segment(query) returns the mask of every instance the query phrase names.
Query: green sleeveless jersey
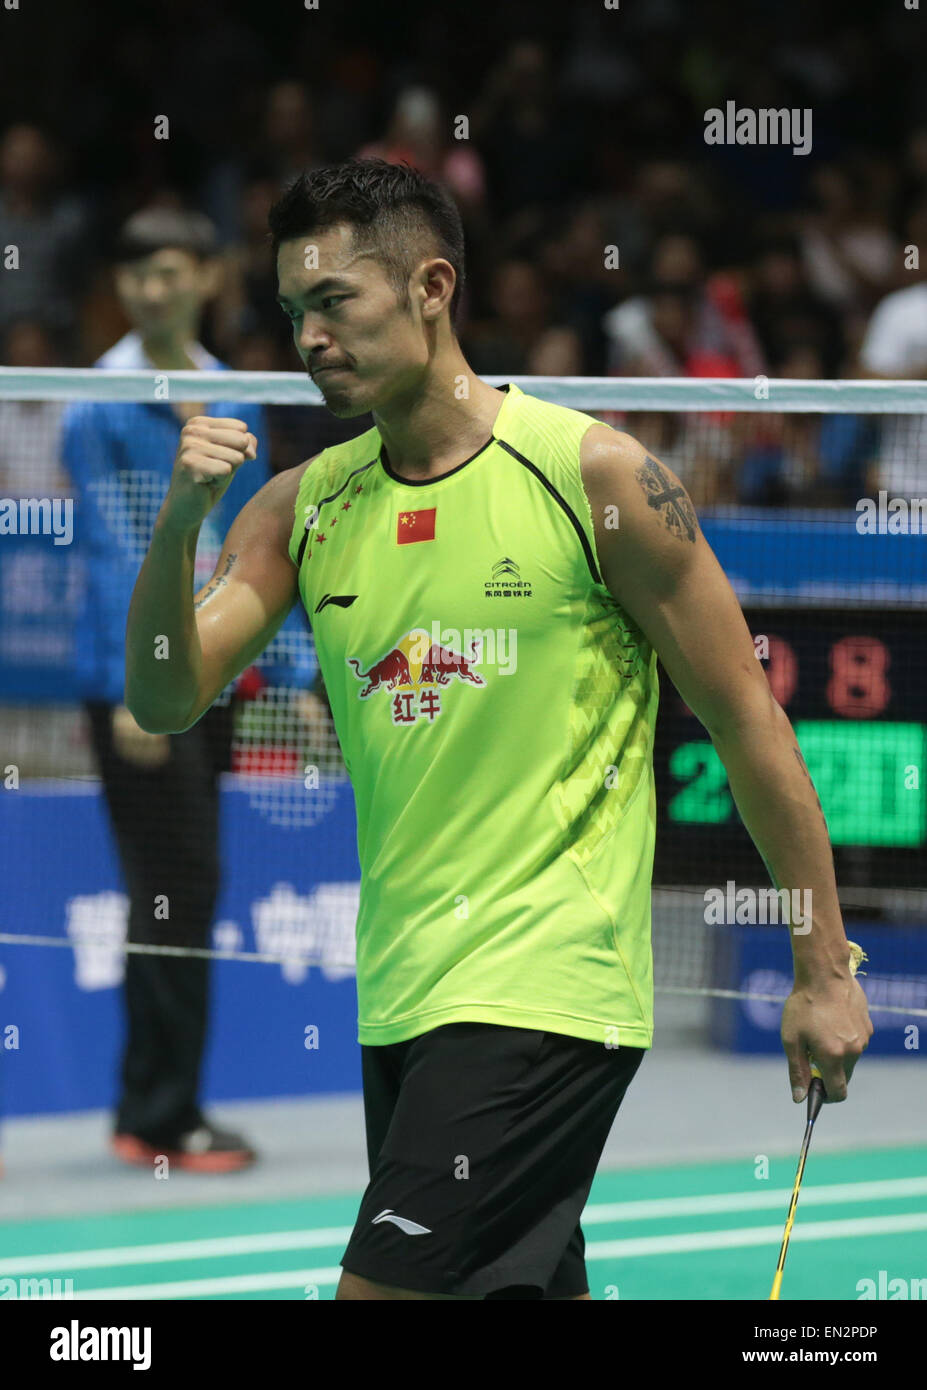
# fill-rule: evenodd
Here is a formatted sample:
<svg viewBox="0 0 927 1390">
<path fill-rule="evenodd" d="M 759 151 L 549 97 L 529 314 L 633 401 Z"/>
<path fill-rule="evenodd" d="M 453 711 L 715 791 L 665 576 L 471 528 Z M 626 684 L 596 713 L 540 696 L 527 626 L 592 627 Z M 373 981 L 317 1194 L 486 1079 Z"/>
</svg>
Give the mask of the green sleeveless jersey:
<svg viewBox="0 0 927 1390">
<path fill-rule="evenodd" d="M 557 1032 L 611 1045 L 652 1046 L 651 878 L 656 825 L 652 750 L 658 695 L 656 653 L 602 582 L 589 504 L 580 474 L 580 443 L 594 417 L 534 397 L 509 384 L 489 441 L 464 463 L 435 479 L 415 483 L 394 474 L 377 428 L 323 451 L 301 477 L 289 547 L 355 797 L 361 884 L 356 932 L 360 1044 L 390 1044 L 453 1022 L 471 1021 Z"/>
</svg>

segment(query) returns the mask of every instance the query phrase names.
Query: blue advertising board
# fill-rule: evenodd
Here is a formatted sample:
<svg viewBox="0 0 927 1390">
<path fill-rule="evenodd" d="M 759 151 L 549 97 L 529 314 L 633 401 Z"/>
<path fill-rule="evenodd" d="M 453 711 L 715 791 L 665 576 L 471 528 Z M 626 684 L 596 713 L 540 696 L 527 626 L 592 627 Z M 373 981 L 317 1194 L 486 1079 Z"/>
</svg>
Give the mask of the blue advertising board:
<svg viewBox="0 0 927 1390">
<path fill-rule="evenodd" d="M 226 778 L 223 788 L 221 838 L 224 877 L 213 932 L 215 948 L 282 956 L 283 964 L 214 960 L 208 1049 L 203 1075 L 203 1101 L 355 1091 L 361 1087 L 353 939 L 359 887 L 353 796 L 347 782 L 324 787 L 325 812 L 311 828 L 290 829 L 273 822 L 245 779 Z M 4 932 L 58 937 L 65 945 L 58 947 L 0 946 L 0 1114 L 15 1115 L 109 1107 L 114 1104 L 124 1031 L 121 990 L 128 905 L 98 783 L 36 783 L 0 793 L 0 839 L 4 852 L 4 889 L 0 919 Z"/>
<path fill-rule="evenodd" d="M 62 702 L 78 699 L 74 662 L 74 637 L 84 580 L 83 564 L 73 548 L 56 545 L 53 535 L 18 535 L 4 535 L 0 544 L 0 700 L 8 702 L 29 700 Z"/>
<path fill-rule="evenodd" d="M 906 1013 L 906 1009 L 927 1010 L 927 929 L 921 924 L 902 927 L 875 921 L 856 920 L 846 923 L 847 937 L 861 945 L 869 958 L 857 978 L 867 996 L 874 1031 L 867 1050 L 868 1054 L 916 1059 L 927 1055 L 927 1019 Z M 791 947 L 781 926 L 726 925 L 716 928 L 713 977 L 716 987 L 746 994 L 784 998 L 792 988 Z M 716 1047 L 740 1053 L 781 1053 L 780 1027 L 783 1004 L 756 999 L 734 1000 L 712 998 L 711 1037 Z M 885 1005 L 902 1012 L 884 1012 Z"/>
</svg>

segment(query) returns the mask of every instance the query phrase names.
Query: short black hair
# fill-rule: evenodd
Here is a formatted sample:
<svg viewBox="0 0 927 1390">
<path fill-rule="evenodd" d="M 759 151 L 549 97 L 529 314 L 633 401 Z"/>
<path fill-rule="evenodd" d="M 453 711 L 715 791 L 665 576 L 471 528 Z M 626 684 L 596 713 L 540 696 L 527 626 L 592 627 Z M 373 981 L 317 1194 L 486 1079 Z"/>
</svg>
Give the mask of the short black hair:
<svg viewBox="0 0 927 1390">
<path fill-rule="evenodd" d="M 418 262 L 433 253 L 450 262 L 457 275 L 450 307 L 451 326 L 455 325 L 465 278 L 465 245 L 463 228 L 458 208 L 448 192 L 405 161 L 393 164 L 377 157 L 352 159 L 301 173 L 290 183 L 268 213 L 274 257 L 284 241 L 342 224 L 352 227 L 356 248 L 369 251 L 382 263 L 400 301 L 406 303 L 409 277 Z"/>
<path fill-rule="evenodd" d="M 167 248 L 182 250 L 202 261 L 217 254 L 218 242 L 216 228 L 209 218 L 199 212 L 163 207 L 151 207 L 135 212 L 121 228 L 113 250 L 113 260 L 118 264 L 132 262 Z"/>
</svg>

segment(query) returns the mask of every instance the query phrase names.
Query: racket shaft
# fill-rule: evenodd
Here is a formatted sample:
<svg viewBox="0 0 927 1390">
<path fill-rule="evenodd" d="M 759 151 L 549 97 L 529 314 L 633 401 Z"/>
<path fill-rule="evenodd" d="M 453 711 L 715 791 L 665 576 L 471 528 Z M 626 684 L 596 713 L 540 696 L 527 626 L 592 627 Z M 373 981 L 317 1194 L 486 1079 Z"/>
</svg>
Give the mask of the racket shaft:
<svg viewBox="0 0 927 1390">
<path fill-rule="evenodd" d="M 771 1300 L 778 1299 L 786 1255 L 797 1204 L 812 1131 L 812 1124 L 808 1123 L 800 1152 L 799 1162 L 789 1208 L 774 1279 L 770 1296 Z"/>
</svg>

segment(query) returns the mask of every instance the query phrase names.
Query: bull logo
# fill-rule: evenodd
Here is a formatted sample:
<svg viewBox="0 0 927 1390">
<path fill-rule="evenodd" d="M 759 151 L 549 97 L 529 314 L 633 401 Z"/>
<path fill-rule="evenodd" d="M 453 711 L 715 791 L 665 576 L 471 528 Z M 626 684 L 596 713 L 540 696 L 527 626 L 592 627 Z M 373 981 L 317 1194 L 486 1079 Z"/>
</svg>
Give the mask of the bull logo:
<svg viewBox="0 0 927 1390">
<path fill-rule="evenodd" d="M 470 668 L 480 660 L 476 642 L 471 645 L 471 655 L 467 657 L 431 640 L 430 635 L 421 628 L 409 633 L 365 672 L 355 658 L 346 658 L 358 679 L 366 683 L 359 692 L 359 698 L 364 699 L 381 687 L 392 691 L 398 689 L 416 690 L 426 685 L 447 686 L 453 677 L 477 685 L 485 685 L 485 679 Z"/>
</svg>

